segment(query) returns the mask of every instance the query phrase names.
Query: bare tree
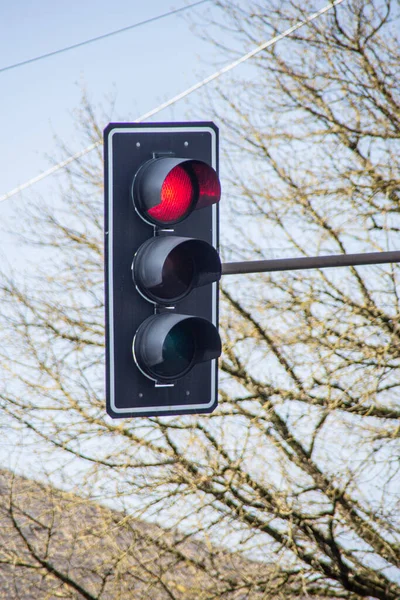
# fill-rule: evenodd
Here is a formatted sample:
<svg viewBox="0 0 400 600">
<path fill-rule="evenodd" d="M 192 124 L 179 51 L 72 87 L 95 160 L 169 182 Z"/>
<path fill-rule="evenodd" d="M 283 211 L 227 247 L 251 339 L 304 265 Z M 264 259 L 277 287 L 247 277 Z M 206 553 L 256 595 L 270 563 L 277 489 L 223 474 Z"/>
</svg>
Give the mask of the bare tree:
<svg viewBox="0 0 400 600">
<path fill-rule="evenodd" d="M 81 490 L 94 484 L 111 497 L 128 500 L 131 512 L 212 541 L 217 540 L 240 556 L 249 556 L 274 572 L 255 567 L 244 575 L 231 573 L 228 588 L 207 589 L 203 598 L 222 598 L 235 591 L 245 598 L 313 597 L 396 600 L 400 596 L 399 579 L 399 332 L 398 269 L 397 265 L 224 278 L 221 328 L 224 339 L 219 409 L 210 416 L 112 421 L 105 416 L 103 381 L 103 323 L 101 153 L 73 165 L 61 207 L 34 205 L 25 219 L 29 243 L 49 249 L 46 264 L 32 276 L 4 275 L 2 290 L 2 409 L 6 420 L 37 441 L 37 452 L 53 451 L 65 476 L 71 471 L 69 457 L 78 460 Z M 399 233 L 399 6 L 393 0 L 349 0 L 255 59 L 249 68 L 236 73 L 211 95 L 212 109 L 224 139 L 222 221 L 224 255 L 228 259 L 388 250 L 397 246 Z M 228 30 L 243 48 L 289 27 L 317 7 L 315 2 L 269 1 L 265 3 L 220 1 L 221 21 L 205 25 L 206 34 L 214 38 L 220 51 L 231 54 L 219 32 Z M 86 105 L 84 133 L 94 141 L 101 133 L 90 107 Z M 227 576 L 216 566 L 214 579 L 225 586 Z"/>
</svg>

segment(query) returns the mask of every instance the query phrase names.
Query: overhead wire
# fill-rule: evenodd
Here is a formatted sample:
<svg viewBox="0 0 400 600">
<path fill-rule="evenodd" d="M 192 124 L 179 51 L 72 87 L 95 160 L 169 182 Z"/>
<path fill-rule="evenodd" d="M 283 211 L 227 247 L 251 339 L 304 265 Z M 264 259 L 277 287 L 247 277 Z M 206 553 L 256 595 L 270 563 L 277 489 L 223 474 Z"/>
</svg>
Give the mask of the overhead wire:
<svg viewBox="0 0 400 600">
<path fill-rule="evenodd" d="M 133 29 L 156 21 L 176 14 L 210 1 L 211 0 L 200 0 L 192 4 L 187 5 L 147 19 L 105 34 L 103 34 L 69 46 L 16 63 L 4 67 L 0 67 L 0 73 L 13 69 L 53 56 L 87 45 Z"/>
<path fill-rule="evenodd" d="M 133 121 L 136 123 L 142 122 L 174 104 L 213 81 L 253 57 L 260 52 L 272 46 L 292 33 L 307 24 L 311 22 L 337 5 L 341 4 L 345 0 L 335 0 L 318 11 L 279 34 L 269 40 L 262 43 L 249 52 L 202 80 L 153 109 L 145 113 Z M 4 201 L 17 194 L 61 169 L 65 167 L 102 145 L 102 139 L 96 142 L 72 155 L 63 161 L 57 164 L 21 185 L 8 192 L 0 197 L 0 202 Z"/>
</svg>

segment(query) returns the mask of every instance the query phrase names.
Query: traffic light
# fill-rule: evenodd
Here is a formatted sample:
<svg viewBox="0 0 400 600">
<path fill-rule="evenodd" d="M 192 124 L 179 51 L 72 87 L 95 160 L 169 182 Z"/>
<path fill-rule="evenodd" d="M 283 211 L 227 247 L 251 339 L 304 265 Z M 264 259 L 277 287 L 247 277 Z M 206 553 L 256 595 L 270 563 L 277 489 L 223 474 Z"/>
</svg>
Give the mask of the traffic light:
<svg viewBox="0 0 400 600">
<path fill-rule="evenodd" d="M 221 264 L 218 252 L 218 207 L 221 191 L 218 175 L 218 131 L 214 123 L 156 123 L 152 124 L 110 123 L 104 131 L 105 165 L 105 266 L 106 300 L 106 384 L 107 412 L 111 417 L 156 416 L 211 412 L 217 406 L 217 360 L 221 353 L 221 343 L 218 331 L 218 281 L 221 275 Z"/>
</svg>

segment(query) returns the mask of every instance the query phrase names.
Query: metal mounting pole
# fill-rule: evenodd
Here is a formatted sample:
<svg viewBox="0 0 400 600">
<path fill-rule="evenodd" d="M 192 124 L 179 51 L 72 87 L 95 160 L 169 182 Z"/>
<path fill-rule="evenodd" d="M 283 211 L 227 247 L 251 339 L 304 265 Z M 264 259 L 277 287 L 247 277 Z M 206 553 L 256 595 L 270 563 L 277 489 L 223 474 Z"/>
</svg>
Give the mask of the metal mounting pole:
<svg viewBox="0 0 400 600">
<path fill-rule="evenodd" d="M 331 255 L 314 257 L 299 257 L 295 258 L 237 262 L 226 263 L 222 264 L 222 275 L 235 274 L 241 274 L 267 272 L 297 270 L 319 268 L 368 265 L 400 262 L 400 251 L 390 251 L 388 252 L 381 252 L 354 254 Z"/>
</svg>

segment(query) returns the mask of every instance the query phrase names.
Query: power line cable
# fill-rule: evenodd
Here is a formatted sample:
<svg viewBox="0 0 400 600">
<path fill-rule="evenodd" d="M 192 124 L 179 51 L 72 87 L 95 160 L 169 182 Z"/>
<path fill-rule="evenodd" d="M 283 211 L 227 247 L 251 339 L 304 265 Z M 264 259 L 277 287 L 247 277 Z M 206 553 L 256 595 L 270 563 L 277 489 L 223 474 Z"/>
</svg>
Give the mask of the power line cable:
<svg viewBox="0 0 400 600">
<path fill-rule="evenodd" d="M 200 0 L 194 3 L 162 14 L 122 28 L 81 42 L 57 50 L 29 59 L 4 67 L 0 68 L 0 73 L 38 61 L 80 47 L 124 32 L 156 21 L 189 9 L 210 1 L 211 0 Z"/>
<path fill-rule="evenodd" d="M 283 32 L 264 42 L 251 51 L 194 85 L 153 109 L 137 118 L 134 122 L 141 122 L 151 117 L 191 94 L 254 56 L 260 52 L 272 46 L 298 29 L 314 20 L 335 6 L 340 4 L 345 0 L 335 0 L 323 8 Z M 65 167 L 102 145 L 102 141 L 99 140 L 86 148 L 76 153 L 21 185 L 8 192 L 0 197 L 0 202 L 4 201 L 61 169 Z"/>
</svg>

